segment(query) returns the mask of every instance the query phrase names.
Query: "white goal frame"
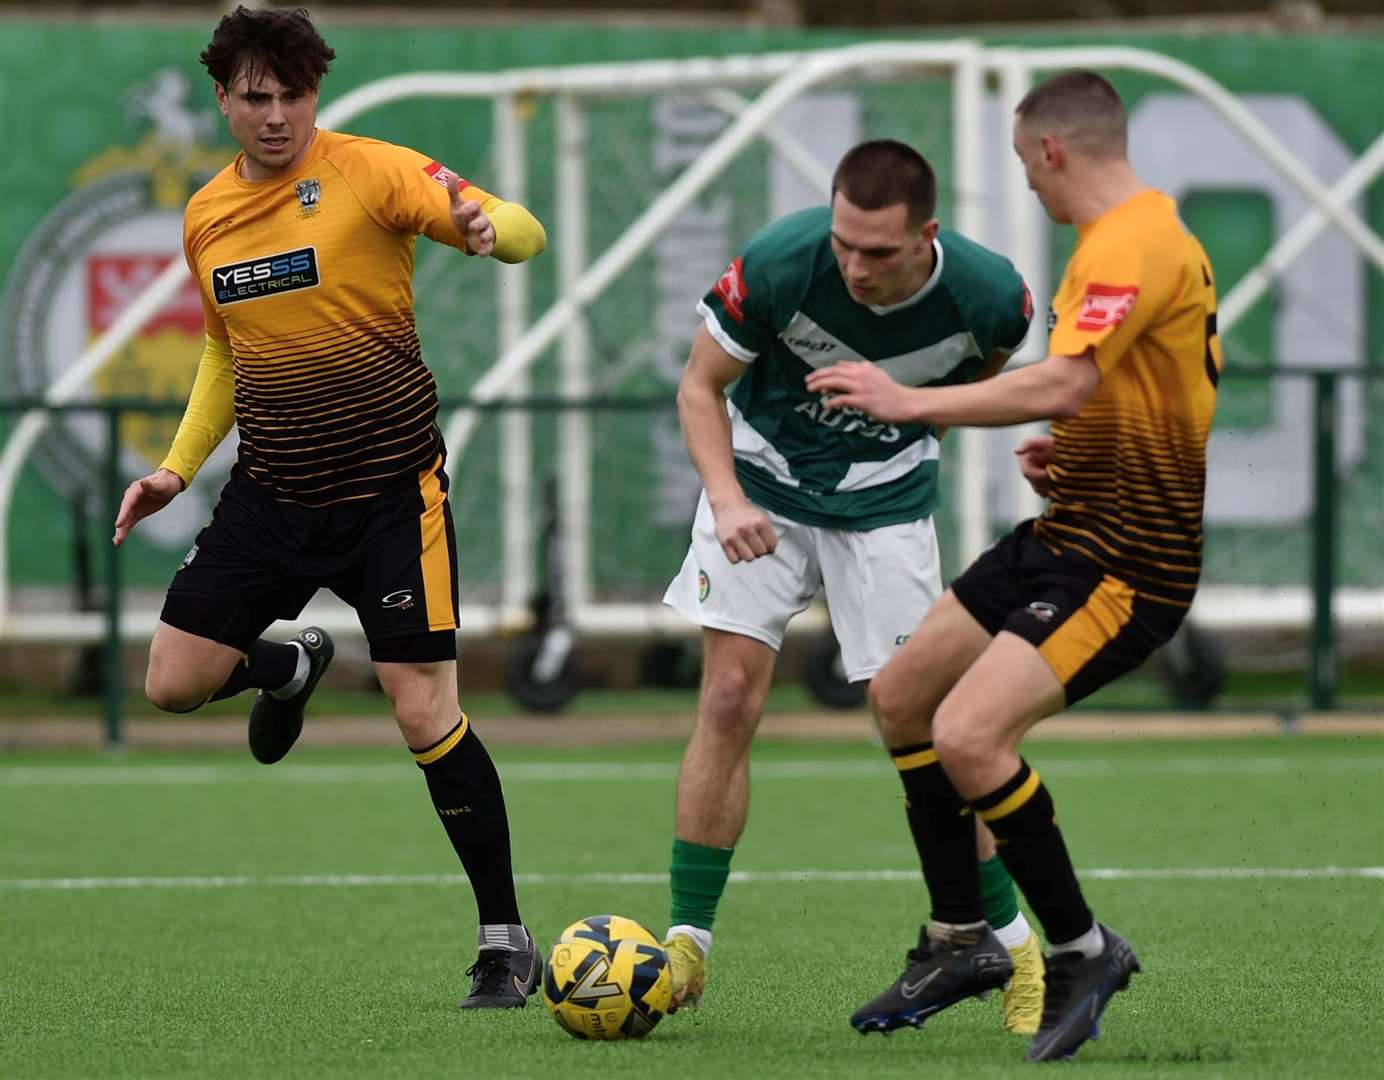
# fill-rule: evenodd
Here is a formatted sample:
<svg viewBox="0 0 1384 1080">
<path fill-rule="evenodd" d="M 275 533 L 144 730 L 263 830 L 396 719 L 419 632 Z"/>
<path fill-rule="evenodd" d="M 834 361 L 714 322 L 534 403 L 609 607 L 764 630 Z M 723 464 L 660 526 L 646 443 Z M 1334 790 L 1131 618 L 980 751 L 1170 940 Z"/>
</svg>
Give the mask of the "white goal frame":
<svg viewBox="0 0 1384 1080">
<path fill-rule="evenodd" d="M 558 343 L 561 397 L 581 400 L 591 389 L 591 354 L 583 312 L 754 138 L 765 138 L 784 162 L 821 187 L 830 170 L 773 123 L 779 109 L 826 80 L 852 73 L 948 72 L 952 85 L 954 226 L 963 234 L 984 237 L 981 194 L 985 138 L 1010 139 L 1009 131 L 985 131 L 986 79 L 995 78 L 1004 115 L 1010 115 L 1038 71 L 1075 67 L 1135 71 L 1159 77 L 1206 102 L 1313 206 L 1222 299 L 1218 318 L 1224 335 L 1325 227 L 1334 227 L 1384 272 L 1384 242 L 1349 206 L 1384 168 L 1384 134 L 1328 189 L 1243 103 L 1205 73 L 1166 55 L 1130 47 L 994 48 L 966 39 L 947 41 L 886 41 L 815 51 L 510 70 L 496 73 L 414 73 L 378 80 L 348 93 L 321 110 L 319 126 L 336 129 L 370 109 L 416 96 L 492 100 L 497 190 L 522 203 L 528 193 L 521 103 L 539 95 L 556 102 L 554 248 L 559 299 L 531 322 L 527 267 L 495 264 L 501 283 L 496 331 L 498 361 L 472 388 L 471 400 L 522 399 L 529 389 L 528 369 L 545 350 Z M 587 245 L 584 101 L 659 91 L 702 94 L 708 103 L 733 115 L 732 121 L 607 250 L 591 261 Z M 581 636 L 695 632 L 695 628 L 658 604 L 601 604 L 591 596 L 591 454 L 590 417 L 568 409 L 559 418 L 562 451 L 559 477 L 566 613 Z M 527 626 L 533 544 L 530 418 L 515 408 L 501 416 L 502 584 L 498 605 L 462 604 L 462 633 L 474 637 Z M 96 641 L 108 634 L 104 613 L 22 613 L 13 609 L 7 547 L 14 490 L 24 462 L 48 423 L 48 412 L 37 408 L 23 415 L 0 453 L 0 641 Z M 1205 626 L 1307 627 L 1312 613 L 1311 587 L 1206 586 L 1199 593 L 1193 615 Z M 188 276 L 182 260 L 174 260 L 50 388 L 44 400 L 55 406 L 72 400 L 84 384 L 172 298 Z M 957 438 L 959 554 L 968 562 L 990 536 L 984 432 L 962 428 Z M 1038 269 L 1043 222 L 1017 159 L 1006 152 L 1003 196 L 1010 233 L 999 246 L 1026 275 Z M 1344 625 L 1384 624 L 1384 592 L 1338 586 L 1335 596 L 1337 619 Z M 354 612 L 330 598 L 315 599 L 303 616 L 338 633 L 360 633 Z M 456 469 L 475 430 L 476 409 L 461 409 L 445 420 L 448 451 Z M 126 610 L 119 631 L 127 639 L 151 636 L 158 612 Z M 1036 333 L 1019 357 L 1031 360 L 1042 355 Z M 765 85 L 752 101 L 735 91 Z M 805 617 L 794 628 L 820 625 Z"/>
</svg>

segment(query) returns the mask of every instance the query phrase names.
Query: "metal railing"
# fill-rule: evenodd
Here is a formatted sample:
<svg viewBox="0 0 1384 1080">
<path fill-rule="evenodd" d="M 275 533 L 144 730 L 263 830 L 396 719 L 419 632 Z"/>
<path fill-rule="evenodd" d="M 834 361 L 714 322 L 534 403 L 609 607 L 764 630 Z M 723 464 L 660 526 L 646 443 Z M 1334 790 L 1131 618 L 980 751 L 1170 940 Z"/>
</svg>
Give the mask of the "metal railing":
<svg viewBox="0 0 1384 1080">
<path fill-rule="evenodd" d="M 1282 367 L 1260 370 L 1228 369 L 1224 379 L 1291 377 L 1309 380 L 1313 388 L 1313 447 L 1311 535 L 1309 573 L 1311 610 L 1307 697 L 1312 709 L 1332 709 L 1337 703 L 1340 672 L 1336 610 L 1341 507 L 1336 473 L 1340 387 L 1344 379 L 1378 380 L 1384 377 L 1384 368 L 1323 369 Z M 11 431 L 10 418 L 36 408 L 50 413 L 99 415 L 103 418 L 104 440 L 98 504 L 107 523 L 114 521 L 124 489 L 134 477 L 125 475 L 120 464 L 124 418 L 132 415 L 181 416 L 185 403 L 118 397 L 102 401 L 53 405 L 26 399 L 0 401 L 0 418 Z M 123 594 L 125 590 L 122 549 L 107 544 L 100 575 L 103 584 L 101 652 L 106 734 L 112 745 L 121 742 L 124 678 L 122 646 L 133 635 L 124 611 Z M 532 398 L 521 401 L 450 399 L 441 403 L 444 411 L 468 406 L 489 414 L 517 410 L 528 412 L 570 412 L 647 411 L 672 407 L 668 397 L 572 400 Z M 0 628 L 0 641 L 33 639 L 13 625 Z M 481 621 L 482 628 L 497 628 L 498 620 Z M 1380 615 L 1384 617 L 1384 599 L 1380 600 Z"/>
</svg>

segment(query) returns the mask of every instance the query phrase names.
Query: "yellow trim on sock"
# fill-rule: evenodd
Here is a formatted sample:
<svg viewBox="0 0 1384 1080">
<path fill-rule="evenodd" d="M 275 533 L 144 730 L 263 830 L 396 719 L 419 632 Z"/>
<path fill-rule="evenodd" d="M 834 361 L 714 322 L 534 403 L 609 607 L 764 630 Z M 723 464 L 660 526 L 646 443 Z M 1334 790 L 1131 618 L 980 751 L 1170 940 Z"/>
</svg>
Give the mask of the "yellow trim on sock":
<svg viewBox="0 0 1384 1080">
<path fill-rule="evenodd" d="M 989 822 L 1008 815 L 1017 810 L 1033 796 L 1041 782 L 1040 777 L 1036 770 L 1032 770 L 1029 776 L 1020 787 L 993 808 L 977 810 L 982 821 Z"/>
<path fill-rule="evenodd" d="M 898 771 L 906 771 L 937 763 L 939 759 L 935 749 L 928 749 L 892 759 Z"/>
<path fill-rule="evenodd" d="M 465 735 L 469 726 L 469 721 L 466 714 L 462 713 L 460 722 L 444 739 L 433 747 L 424 751 L 414 753 L 414 758 L 419 765 L 425 765 L 430 764 L 440 759 L 453 749 Z"/>
</svg>

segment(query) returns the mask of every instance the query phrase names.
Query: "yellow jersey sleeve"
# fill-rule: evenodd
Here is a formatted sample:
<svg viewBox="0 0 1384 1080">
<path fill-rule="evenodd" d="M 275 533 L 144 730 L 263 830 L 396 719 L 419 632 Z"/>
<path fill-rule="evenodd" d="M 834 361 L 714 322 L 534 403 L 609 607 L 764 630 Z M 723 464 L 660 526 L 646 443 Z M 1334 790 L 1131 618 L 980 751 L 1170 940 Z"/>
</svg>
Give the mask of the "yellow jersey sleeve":
<svg viewBox="0 0 1384 1080">
<path fill-rule="evenodd" d="M 366 211 L 384 228 L 413 235 L 424 235 L 437 242 L 468 251 L 465 239 L 456 229 L 451 218 L 448 179 L 455 174 L 439 162 L 409 148 L 367 139 L 351 139 L 330 155 L 330 161 L 347 182 Z M 547 243 L 544 229 L 528 210 L 515 203 L 510 203 L 457 175 L 462 199 L 479 202 L 495 228 L 497 242 L 492 256 L 504 262 L 520 262 L 541 252 Z"/>
<path fill-rule="evenodd" d="M 202 216 L 194 211 L 195 204 L 190 204 L 184 219 L 184 255 L 191 277 L 197 285 L 203 311 L 205 332 L 209 339 L 213 337 L 225 343 L 229 340 L 229 334 L 224 320 L 212 302 L 207 292 L 207 286 L 199 269 L 198 263 L 192 249 L 192 238 L 196 231 L 203 226 Z"/>
<path fill-rule="evenodd" d="M 1054 324 L 1049 336 L 1048 352 L 1053 355 L 1081 356 L 1090 349 L 1102 377 L 1106 377 L 1144 331 L 1157 320 L 1175 288 L 1181 264 L 1159 260 L 1155 249 L 1121 227 L 1084 230 L 1053 301 Z"/>
<path fill-rule="evenodd" d="M 208 334 L 188 403 L 169 452 L 160 467 L 172 471 L 182 478 L 186 489 L 203 464 L 224 438 L 235 422 L 234 399 L 234 372 L 231 346 L 227 340 L 216 338 Z"/>
</svg>

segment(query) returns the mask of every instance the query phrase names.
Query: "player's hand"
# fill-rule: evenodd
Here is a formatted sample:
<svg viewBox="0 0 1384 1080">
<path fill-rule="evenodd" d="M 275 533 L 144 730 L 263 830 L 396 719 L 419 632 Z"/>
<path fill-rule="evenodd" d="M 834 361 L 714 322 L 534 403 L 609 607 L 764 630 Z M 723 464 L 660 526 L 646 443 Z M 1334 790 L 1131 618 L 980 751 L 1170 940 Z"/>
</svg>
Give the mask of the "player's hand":
<svg viewBox="0 0 1384 1080">
<path fill-rule="evenodd" d="M 806 379 L 807 389 L 813 393 L 825 395 L 822 406 L 826 409 L 855 408 L 879 421 L 890 423 L 923 421 L 909 395 L 909 390 L 898 383 L 881 367 L 868 361 L 843 361 L 832 366 L 809 373 Z"/>
<path fill-rule="evenodd" d="M 124 493 L 115 523 L 113 542 L 115 546 L 120 546 L 138 522 L 161 509 L 183 490 L 183 480 L 175 473 L 166 469 L 160 469 L 131 483 Z"/>
<path fill-rule="evenodd" d="M 756 558 L 773 552 L 777 545 L 777 536 L 766 514 L 751 502 L 743 498 L 727 505 L 713 508 L 717 539 L 731 564 L 751 561 Z"/>
<path fill-rule="evenodd" d="M 495 229 L 479 202 L 461 199 L 458 177 L 450 171 L 447 178 L 447 187 L 450 197 L 450 214 L 455 227 L 464 238 L 471 253 L 480 256 L 489 256 L 495 248 Z"/>
<path fill-rule="evenodd" d="M 1039 436 L 1024 440 L 1014 451 L 1022 474 L 1038 495 L 1046 497 L 1050 493 L 1051 483 L 1047 468 L 1052 458 L 1053 442 L 1051 436 Z"/>
</svg>

